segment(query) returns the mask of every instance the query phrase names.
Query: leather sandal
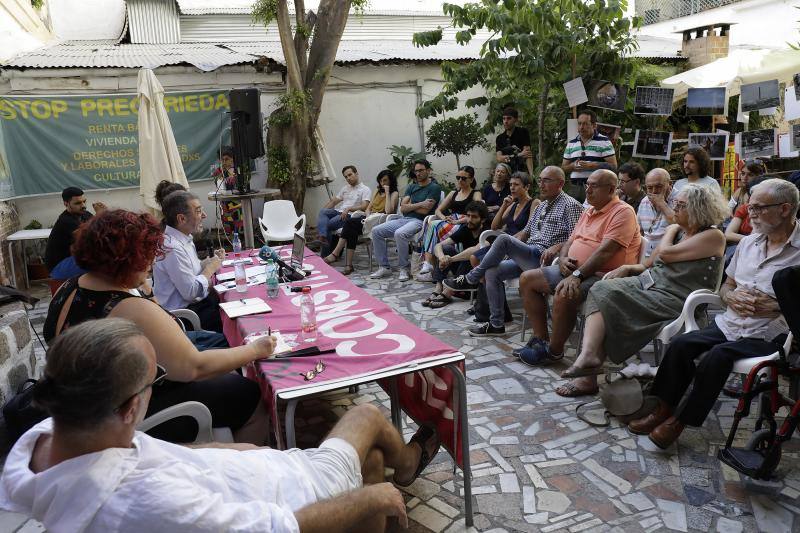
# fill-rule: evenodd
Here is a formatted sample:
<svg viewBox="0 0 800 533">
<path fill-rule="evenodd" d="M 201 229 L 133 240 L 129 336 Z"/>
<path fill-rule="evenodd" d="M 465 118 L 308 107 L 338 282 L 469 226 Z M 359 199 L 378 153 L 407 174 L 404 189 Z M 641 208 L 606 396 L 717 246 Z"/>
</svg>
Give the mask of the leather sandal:
<svg viewBox="0 0 800 533">
<path fill-rule="evenodd" d="M 409 443 L 416 443 L 420 446 L 421 452 L 419 462 L 416 470 L 410 479 L 404 483 L 398 481 L 396 477 L 393 478 L 394 483 L 401 487 L 408 487 L 414 482 L 437 454 L 440 446 L 440 440 L 435 430 L 428 426 L 421 426 L 417 432 L 412 437 Z M 431 454 L 426 445 L 433 438 L 435 438 L 435 448 Z"/>
<path fill-rule="evenodd" d="M 343 275 L 347 276 L 353 273 L 355 268 L 351 265 L 345 265 L 341 271 Z"/>
<path fill-rule="evenodd" d="M 330 253 L 330 254 L 324 257 L 323 259 L 325 263 L 330 264 L 331 264 L 339 260 L 340 256 L 332 253 Z"/>
</svg>

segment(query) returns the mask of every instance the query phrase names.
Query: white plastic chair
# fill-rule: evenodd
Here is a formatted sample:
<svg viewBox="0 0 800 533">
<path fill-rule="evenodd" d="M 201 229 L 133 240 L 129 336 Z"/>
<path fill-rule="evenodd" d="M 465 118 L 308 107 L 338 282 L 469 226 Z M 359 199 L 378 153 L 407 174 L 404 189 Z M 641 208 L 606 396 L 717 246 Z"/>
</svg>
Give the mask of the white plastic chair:
<svg viewBox="0 0 800 533">
<path fill-rule="evenodd" d="M 208 408 L 202 403 L 195 401 L 188 401 L 167 408 L 152 415 L 141 422 L 137 428 L 140 431 L 145 432 L 163 423 L 176 418 L 187 416 L 195 419 L 198 425 L 198 432 L 194 442 L 196 443 L 215 442 L 234 442 L 232 432 L 228 427 L 212 428 L 212 417 Z"/>
<path fill-rule="evenodd" d="M 175 317 L 183 320 L 180 321 L 182 327 L 185 331 L 185 325 L 183 321 L 186 320 L 191 325 L 192 331 L 198 331 L 202 330 L 201 322 L 198 315 L 193 311 L 189 309 L 176 309 L 170 312 Z"/>
<path fill-rule="evenodd" d="M 266 245 L 270 242 L 285 242 L 293 240 L 295 233 L 305 234 L 306 218 L 305 214 L 297 215 L 293 203 L 287 200 L 273 200 L 264 203 L 263 216 L 258 218 L 262 235 Z"/>
</svg>

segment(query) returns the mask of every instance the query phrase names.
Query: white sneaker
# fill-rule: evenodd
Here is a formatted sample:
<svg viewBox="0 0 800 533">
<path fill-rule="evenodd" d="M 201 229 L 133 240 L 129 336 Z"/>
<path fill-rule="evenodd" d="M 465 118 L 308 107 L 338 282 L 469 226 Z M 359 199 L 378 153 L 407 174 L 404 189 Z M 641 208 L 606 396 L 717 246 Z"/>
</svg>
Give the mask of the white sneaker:
<svg viewBox="0 0 800 533">
<path fill-rule="evenodd" d="M 432 275 L 433 274 L 429 271 L 425 272 L 421 272 L 416 276 L 416 280 L 422 282 L 433 282 Z"/>
<path fill-rule="evenodd" d="M 411 279 L 410 272 L 406 269 L 401 269 L 398 278 L 398 280 L 403 282 L 408 281 Z"/>
<path fill-rule="evenodd" d="M 392 273 L 390 269 L 385 267 L 379 267 L 376 271 L 371 274 L 370 277 L 372 279 L 378 279 L 382 278 L 389 277 Z"/>
<path fill-rule="evenodd" d="M 421 274 L 432 272 L 433 268 L 431 264 L 426 261 L 422 264 L 420 271 L 420 275 Z"/>
</svg>

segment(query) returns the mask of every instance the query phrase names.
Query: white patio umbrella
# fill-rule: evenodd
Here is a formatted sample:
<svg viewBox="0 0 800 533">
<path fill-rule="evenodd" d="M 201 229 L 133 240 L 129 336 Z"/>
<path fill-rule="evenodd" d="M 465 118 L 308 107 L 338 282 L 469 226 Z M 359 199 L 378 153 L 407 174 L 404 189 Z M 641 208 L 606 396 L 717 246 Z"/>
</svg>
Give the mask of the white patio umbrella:
<svg viewBox="0 0 800 533">
<path fill-rule="evenodd" d="M 685 97 L 689 88 L 727 87 L 728 97 L 739 94 L 741 85 L 774 79 L 781 81 L 791 80 L 793 74 L 800 72 L 800 50 L 737 49 L 730 52 L 728 56 L 668 78 L 661 82 L 661 86 L 675 89 L 675 99 Z"/>
<path fill-rule="evenodd" d="M 138 73 L 137 91 L 139 99 L 138 116 L 140 181 L 140 192 L 145 206 L 155 214 L 161 211 L 155 199 L 155 189 L 158 182 L 166 180 L 182 184 L 188 188 L 188 184 L 169 118 L 163 103 L 164 89 L 151 69 L 143 68 Z"/>
</svg>

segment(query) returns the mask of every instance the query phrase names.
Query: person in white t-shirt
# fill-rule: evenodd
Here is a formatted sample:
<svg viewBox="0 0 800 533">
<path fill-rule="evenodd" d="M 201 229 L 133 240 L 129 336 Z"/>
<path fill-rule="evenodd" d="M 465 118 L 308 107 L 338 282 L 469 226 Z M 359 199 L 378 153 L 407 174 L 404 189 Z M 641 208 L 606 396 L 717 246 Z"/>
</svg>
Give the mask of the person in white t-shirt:
<svg viewBox="0 0 800 533">
<path fill-rule="evenodd" d="M 392 484 L 384 482 L 384 466 L 394 468 L 394 482 L 406 486 L 414 480 L 437 452 L 440 443 L 435 431 L 423 427 L 408 444 L 374 405 L 360 405 L 345 413 L 318 449 L 278 451 L 246 444 L 205 444 L 190 448 L 161 441 L 135 430 L 145 415 L 152 388 L 159 386 L 166 373 L 157 363 L 153 347 L 136 325 L 124 319 L 105 319 L 81 323 L 59 336 L 49 349 L 44 376 L 34 391 L 34 401 L 52 416 L 32 428 L 19 439 L 8 456 L 0 481 L 0 508 L 32 516 L 52 532 L 230 531 L 245 532 L 277 532 L 384 531 L 388 517 L 395 517 L 407 528 L 404 498 Z"/>
<path fill-rule="evenodd" d="M 683 159 L 683 168 L 686 178 L 679 179 L 673 185 L 674 194 L 677 196 L 687 183 L 696 183 L 709 186 L 714 187 L 721 192 L 720 186 L 717 180 L 708 175 L 712 168 L 712 162 L 706 150 L 700 147 L 694 147 L 687 149 Z"/>
<path fill-rule="evenodd" d="M 343 227 L 345 222 L 353 212 L 366 210 L 371 197 L 371 191 L 365 184 L 361 183 L 356 167 L 352 165 L 347 165 L 342 170 L 346 183 L 339 192 L 326 203 L 318 214 L 317 227 L 319 239 L 322 244 L 321 256 L 326 257 L 330 252 L 330 242 L 335 231 Z"/>
</svg>

